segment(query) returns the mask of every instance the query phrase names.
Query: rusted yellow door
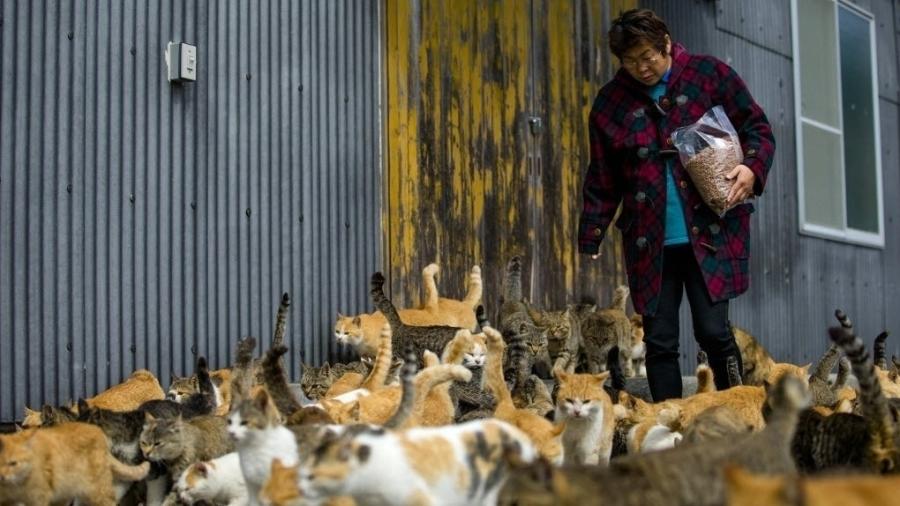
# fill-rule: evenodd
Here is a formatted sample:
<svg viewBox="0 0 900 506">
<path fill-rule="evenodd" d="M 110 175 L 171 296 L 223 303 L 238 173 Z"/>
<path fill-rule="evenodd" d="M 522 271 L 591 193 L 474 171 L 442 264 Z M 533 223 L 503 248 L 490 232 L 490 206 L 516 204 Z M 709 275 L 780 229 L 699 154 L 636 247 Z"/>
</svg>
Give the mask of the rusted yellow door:
<svg viewBox="0 0 900 506">
<path fill-rule="evenodd" d="M 384 217 L 386 258 L 389 263 L 394 301 L 407 306 L 419 303 L 420 270 L 432 260 L 440 263 L 444 272 L 439 282 L 442 294 L 455 297 L 463 295 L 467 271 L 472 264 L 482 265 L 489 315 L 498 309 L 505 263 L 513 255 L 524 256 L 526 264 L 526 296 L 544 306 L 558 306 L 586 295 L 607 301 L 613 286 L 624 280 L 616 240 L 608 240 L 602 260 L 591 262 L 577 254 L 576 239 L 581 187 L 588 156 L 586 118 L 595 95 L 611 70 L 605 42 L 605 27 L 609 16 L 637 2 L 633 0 L 613 2 L 570 0 L 386 0 L 387 145 Z"/>
</svg>

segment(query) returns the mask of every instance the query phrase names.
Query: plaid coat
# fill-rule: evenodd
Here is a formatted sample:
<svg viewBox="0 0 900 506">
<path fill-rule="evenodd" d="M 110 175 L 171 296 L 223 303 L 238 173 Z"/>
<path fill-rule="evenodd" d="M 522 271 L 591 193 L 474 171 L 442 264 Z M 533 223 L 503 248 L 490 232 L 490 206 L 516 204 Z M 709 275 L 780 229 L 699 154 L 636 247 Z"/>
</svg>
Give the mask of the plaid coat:
<svg viewBox="0 0 900 506">
<path fill-rule="evenodd" d="M 590 162 L 583 188 L 583 207 L 579 225 L 579 252 L 595 254 L 620 204 L 622 209 L 616 225 L 622 232 L 626 267 L 634 307 L 640 314 L 655 315 L 662 278 L 667 189 L 665 157 L 672 156 L 669 136 L 676 128 L 693 123 L 715 105 L 722 105 L 739 135 L 745 158 L 743 162 L 755 175 L 754 194 L 761 195 L 773 159 L 775 144 L 767 118 L 735 71 L 714 57 L 688 54 L 681 44 L 673 44 L 673 60 L 666 93 L 655 103 L 647 93 L 647 88 L 635 80 L 623 68 L 599 91 L 589 117 Z M 747 202 L 732 209 L 721 219 L 705 205 L 675 154 L 672 172 L 682 201 L 693 253 L 703 273 L 710 297 L 714 302 L 732 298 L 747 290 L 749 283 L 749 223 L 753 205 Z"/>
</svg>

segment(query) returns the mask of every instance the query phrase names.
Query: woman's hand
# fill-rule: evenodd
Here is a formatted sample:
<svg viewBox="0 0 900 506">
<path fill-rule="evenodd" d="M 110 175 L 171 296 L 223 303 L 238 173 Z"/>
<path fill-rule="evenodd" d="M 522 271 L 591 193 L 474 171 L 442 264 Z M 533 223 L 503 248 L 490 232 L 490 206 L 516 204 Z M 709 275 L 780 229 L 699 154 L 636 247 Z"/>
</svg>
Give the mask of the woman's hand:
<svg viewBox="0 0 900 506">
<path fill-rule="evenodd" d="M 731 207 L 742 202 L 753 194 L 753 189 L 755 181 L 755 176 L 751 169 L 745 165 L 742 164 L 735 167 L 726 177 L 729 180 L 733 181 L 728 197 L 727 207 Z"/>
</svg>

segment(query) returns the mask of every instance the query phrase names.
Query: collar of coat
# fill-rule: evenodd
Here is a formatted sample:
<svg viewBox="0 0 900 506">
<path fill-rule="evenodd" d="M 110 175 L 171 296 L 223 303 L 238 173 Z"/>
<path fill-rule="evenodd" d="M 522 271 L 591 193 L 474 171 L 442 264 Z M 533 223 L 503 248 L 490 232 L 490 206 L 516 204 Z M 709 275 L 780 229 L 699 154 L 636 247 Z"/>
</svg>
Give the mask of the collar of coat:
<svg viewBox="0 0 900 506">
<path fill-rule="evenodd" d="M 682 44 L 676 42 L 672 44 L 672 63 L 667 84 L 670 87 L 678 80 L 682 71 L 690 61 L 690 55 Z M 646 94 L 647 86 L 634 79 L 625 69 L 620 67 L 614 78 L 616 82 L 634 90 L 642 94 Z"/>
</svg>

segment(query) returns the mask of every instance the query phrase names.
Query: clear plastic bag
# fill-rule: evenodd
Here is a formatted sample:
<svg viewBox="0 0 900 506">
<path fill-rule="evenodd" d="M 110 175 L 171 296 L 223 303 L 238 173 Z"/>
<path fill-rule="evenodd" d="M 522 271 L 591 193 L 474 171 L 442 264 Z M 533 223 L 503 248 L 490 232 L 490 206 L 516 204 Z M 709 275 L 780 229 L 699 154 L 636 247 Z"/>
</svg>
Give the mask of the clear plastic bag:
<svg viewBox="0 0 900 506">
<path fill-rule="evenodd" d="M 671 135 L 674 147 L 679 151 L 679 158 L 705 203 L 720 217 L 728 211 L 727 198 L 733 182 L 725 177 L 743 161 L 743 153 L 737 133 L 721 106 L 715 106 L 707 112 L 695 123 L 675 130 Z"/>
</svg>

